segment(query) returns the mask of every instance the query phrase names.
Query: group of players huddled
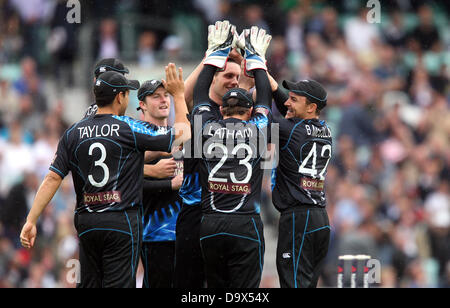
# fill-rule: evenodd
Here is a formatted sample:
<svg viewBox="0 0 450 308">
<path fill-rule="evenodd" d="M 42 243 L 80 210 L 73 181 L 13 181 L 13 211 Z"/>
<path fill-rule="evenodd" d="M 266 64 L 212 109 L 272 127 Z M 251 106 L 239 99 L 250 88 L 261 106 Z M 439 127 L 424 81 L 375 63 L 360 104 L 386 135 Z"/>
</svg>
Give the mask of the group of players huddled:
<svg viewBox="0 0 450 308">
<path fill-rule="evenodd" d="M 165 68 L 165 79 L 140 82 L 124 77 L 130 72 L 118 59 L 102 59 L 95 67 L 94 89 L 95 103 L 90 106 L 83 119 L 70 127 L 61 138 L 48 174 L 39 189 L 20 236 L 22 246 L 32 249 L 36 236 L 36 222 L 58 189 L 66 175 L 71 171 L 77 198 L 74 223 L 78 234 L 81 271 L 77 287 L 136 287 L 136 275 L 140 259 L 144 268 L 143 288 L 256 288 L 260 285 L 263 268 L 265 244 L 260 210 L 263 173 L 270 151 L 275 153 L 272 175 L 272 198 L 274 206 L 281 212 L 276 262 L 281 287 L 316 287 L 329 244 L 330 232 L 324 186 L 327 166 L 332 154 L 332 139 L 330 129 L 319 116 L 327 101 L 327 92 L 314 79 L 295 82 L 283 81 L 284 92 L 267 71 L 265 55 L 272 39 L 264 29 L 253 27 L 240 33 L 227 21 L 219 21 L 208 27 L 208 47 L 203 60 L 184 81 L 182 69 L 170 62 Z M 139 108 L 143 114 L 143 121 L 125 116 L 131 90 L 138 90 Z M 175 108 L 174 127 L 167 126 L 172 100 Z M 272 115 L 272 101 L 283 117 Z"/>
</svg>

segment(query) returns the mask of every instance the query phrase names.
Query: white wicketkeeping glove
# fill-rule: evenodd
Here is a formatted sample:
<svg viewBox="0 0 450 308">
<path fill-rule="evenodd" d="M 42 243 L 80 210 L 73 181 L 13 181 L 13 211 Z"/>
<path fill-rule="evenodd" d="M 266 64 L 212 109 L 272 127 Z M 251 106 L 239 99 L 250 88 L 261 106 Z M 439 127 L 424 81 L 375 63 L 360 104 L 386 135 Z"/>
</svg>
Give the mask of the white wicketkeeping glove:
<svg viewBox="0 0 450 308">
<path fill-rule="evenodd" d="M 245 60 L 245 72 L 247 76 L 253 77 L 252 71 L 256 69 L 262 69 L 267 70 L 265 55 L 268 47 L 273 36 L 266 34 L 265 29 L 259 29 L 255 25 L 250 29 L 245 29 L 239 37 L 236 43 L 236 48 L 244 51 L 243 55 Z"/>
<path fill-rule="evenodd" d="M 219 21 L 214 25 L 210 25 L 208 28 L 208 49 L 205 55 L 204 64 L 212 65 L 222 69 L 225 67 L 229 54 L 235 44 L 236 37 L 235 34 L 236 31 L 234 26 L 229 23 L 229 21 Z"/>
</svg>

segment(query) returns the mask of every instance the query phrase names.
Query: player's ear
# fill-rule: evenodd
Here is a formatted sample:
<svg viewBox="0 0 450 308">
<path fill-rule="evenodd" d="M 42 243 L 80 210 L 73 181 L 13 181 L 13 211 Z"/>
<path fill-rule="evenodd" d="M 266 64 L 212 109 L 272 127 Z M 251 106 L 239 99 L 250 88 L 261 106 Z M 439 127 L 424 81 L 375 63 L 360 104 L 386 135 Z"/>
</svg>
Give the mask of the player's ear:
<svg viewBox="0 0 450 308">
<path fill-rule="evenodd" d="M 311 103 L 310 105 L 312 110 L 310 111 L 314 114 L 318 113 L 317 112 L 318 107 L 316 103 Z"/>
<path fill-rule="evenodd" d="M 220 112 L 222 116 L 224 116 L 223 109 L 222 105 L 221 107 L 220 105 Z"/>
<path fill-rule="evenodd" d="M 139 101 L 139 105 L 140 109 L 144 112 L 146 111 L 146 105 L 143 101 Z"/>
</svg>

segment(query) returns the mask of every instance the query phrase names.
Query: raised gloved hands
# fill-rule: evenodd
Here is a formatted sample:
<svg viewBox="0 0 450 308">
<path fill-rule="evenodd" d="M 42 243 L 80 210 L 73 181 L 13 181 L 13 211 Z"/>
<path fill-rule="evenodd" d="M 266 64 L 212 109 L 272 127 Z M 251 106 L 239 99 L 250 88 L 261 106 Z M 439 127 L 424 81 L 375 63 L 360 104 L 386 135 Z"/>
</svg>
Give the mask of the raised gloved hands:
<svg viewBox="0 0 450 308">
<path fill-rule="evenodd" d="M 247 76 L 253 77 L 252 71 L 256 69 L 262 69 L 267 70 L 265 55 L 268 47 L 272 38 L 271 35 L 266 34 L 266 31 L 255 26 L 250 29 L 246 29 L 242 32 L 240 36 L 235 39 L 235 47 L 240 50 L 241 54 L 243 54 L 245 63 L 245 72 Z"/>
<path fill-rule="evenodd" d="M 225 20 L 216 22 L 215 25 L 210 25 L 208 28 L 208 48 L 205 55 L 204 64 L 212 65 L 222 69 L 225 67 L 228 57 L 232 49 L 236 44 L 237 37 L 235 27 Z"/>
</svg>

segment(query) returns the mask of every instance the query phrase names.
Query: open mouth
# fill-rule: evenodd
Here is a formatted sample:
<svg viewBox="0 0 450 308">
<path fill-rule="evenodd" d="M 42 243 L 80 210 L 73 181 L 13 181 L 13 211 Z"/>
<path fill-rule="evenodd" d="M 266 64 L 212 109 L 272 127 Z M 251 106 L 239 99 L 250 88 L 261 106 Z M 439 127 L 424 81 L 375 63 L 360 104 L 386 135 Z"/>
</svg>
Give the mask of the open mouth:
<svg viewBox="0 0 450 308">
<path fill-rule="evenodd" d="M 167 110 L 168 108 L 168 106 L 166 105 L 162 105 L 164 106 L 160 106 L 159 109 L 160 110 Z"/>
</svg>

